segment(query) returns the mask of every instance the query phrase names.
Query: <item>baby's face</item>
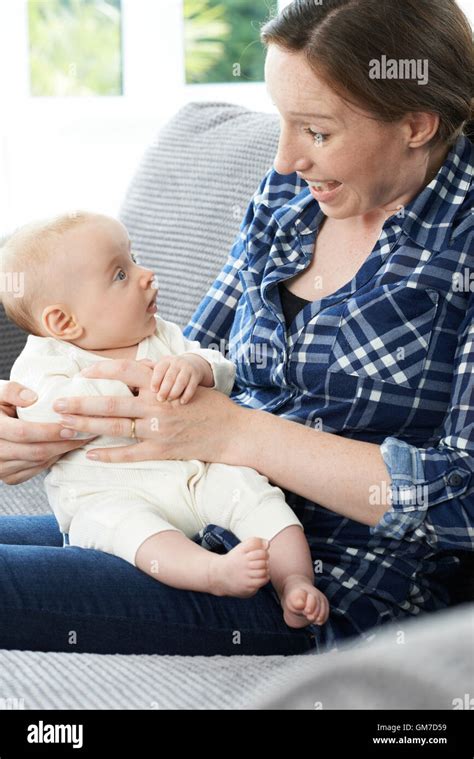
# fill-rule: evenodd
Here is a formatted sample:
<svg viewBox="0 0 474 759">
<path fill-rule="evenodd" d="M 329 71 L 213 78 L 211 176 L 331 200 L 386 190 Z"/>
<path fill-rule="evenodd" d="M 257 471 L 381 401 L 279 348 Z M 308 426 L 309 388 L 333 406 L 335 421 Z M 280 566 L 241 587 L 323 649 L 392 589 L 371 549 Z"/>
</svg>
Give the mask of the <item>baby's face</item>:
<svg viewBox="0 0 474 759">
<path fill-rule="evenodd" d="M 49 272 L 53 280 L 52 285 L 61 281 L 62 305 L 72 318 L 70 335 L 65 334 L 63 339 L 69 340 L 85 350 L 104 350 L 129 347 L 138 343 L 155 332 L 156 326 L 154 301 L 157 293 L 153 272 L 140 266 L 135 263 L 128 234 L 124 226 L 113 218 L 99 217 L 87 221 L 64 233 L 61 237 L 53 271 Z M 81 329 L 78 333 L 74 333 L 74 323 Z"/>
</svg>

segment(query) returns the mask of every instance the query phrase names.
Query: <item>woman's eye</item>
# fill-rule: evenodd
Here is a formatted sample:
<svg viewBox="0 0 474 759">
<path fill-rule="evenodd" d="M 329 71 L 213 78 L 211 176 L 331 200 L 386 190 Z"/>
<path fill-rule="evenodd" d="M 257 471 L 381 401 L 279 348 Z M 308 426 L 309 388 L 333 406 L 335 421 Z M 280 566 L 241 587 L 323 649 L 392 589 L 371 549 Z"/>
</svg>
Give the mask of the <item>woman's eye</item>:
<svg viewBox="0 0 474 759">
<path fill-rule="evenodd" d="M 329 136 L 329 134 L 325 134 L 314 130 L 310 128 L 306 128 L 305 131 L 313 137 L 315 143 L 317 144 L 321 144 L 326 141 L 326 140 Z"/>
<path fill-rule="evenodd" d="M 138 263 L 137 258 L 135 255 L 136 254 L 131 253 L 131 258 L 132 262 L 136 264 Z"/>
<path fill-rule="evenodd" d="M 120 269 L 117 274 L 115 278 L 116 280 L 122 273 L 126 279 L 126 272 L 122 269 Z M 123 281 L 123 278 L 121 278 L 120 281 Z"/>
</svg>

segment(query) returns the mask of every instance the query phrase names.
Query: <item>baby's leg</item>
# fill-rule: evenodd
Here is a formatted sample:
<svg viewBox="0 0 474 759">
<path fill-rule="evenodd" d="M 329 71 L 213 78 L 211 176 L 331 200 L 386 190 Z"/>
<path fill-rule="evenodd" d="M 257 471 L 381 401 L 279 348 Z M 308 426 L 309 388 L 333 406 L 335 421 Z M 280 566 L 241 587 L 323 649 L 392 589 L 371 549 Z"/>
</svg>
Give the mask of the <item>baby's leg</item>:
<svg viewBox="0 0 474 759">
<path fill-rule="evenodd" d="M 152 577 L 172 587 L 221 595 L 248 597 L 254 595 L 260 587 L 269 582 L 268 561 L 268 542 L 257 538 L 247 539 L 226 555 L 215 554 L 194 543 L 187 535 L 197 531 L 199 524 L 195 519 L 179 525 L 170 522 L 162 509 L 150 505 L 137 491 L 124 489 L 118 493 L 110 489 L 86 495 L 76 493 L 75 504 L 77 512 L 71 522 L 69 532 L 70 545 L 103 551 L 124 559 Z M 174 500 L 174 511 L 178 512 L 178 502 Z"/>
<path fill-rule="evenodd" d="M 219 596 L 250 597 L 269 581 L 268 560 L 268 541 L 257 538 L 249 538 L 224 555 L 215 554 L 196 544 L 182 533 L 175 530 L 167 530 L 151 536 L 140 545 L 135 557 L 135 565 L 144 572 L 163 583 L 176 588 L 210 593 Z"/>
<path fill-rule="evenodd" d="M 209 464 L 205 475 L 196 486 L 196 505 L 203 520 L 207 523 L 217 524 L 230 530 L 242 541 L 250 539 L 270 539 L 270 579 L 281 599 L 285 620 L 290 627 L 302 627 L 314 622 L 321 624 L 326 621 L 328 613 L 327 599 L 314 586 L 314 573 L 308 544 L 300 521 L 286 502 L 283 491 L 269 482 L 268 478 L 251 468 L 230 466 L 221 464 Z"/>
<path fill-rule="evenodd" d="M 314 573 L 311 555 L 307 541 L 302 528 L 296 525 L 292 525 L 280 531 L 271 541 L 270 548 L 270 574 L 272 583 L 279 596 L 284 612 L 285 622 L 291 627 L 297 628 L 306 626 L 311 623 L 322 624 L 327 620 L 329 609 L 327 598 L 314 586 Z"/>
</svg>

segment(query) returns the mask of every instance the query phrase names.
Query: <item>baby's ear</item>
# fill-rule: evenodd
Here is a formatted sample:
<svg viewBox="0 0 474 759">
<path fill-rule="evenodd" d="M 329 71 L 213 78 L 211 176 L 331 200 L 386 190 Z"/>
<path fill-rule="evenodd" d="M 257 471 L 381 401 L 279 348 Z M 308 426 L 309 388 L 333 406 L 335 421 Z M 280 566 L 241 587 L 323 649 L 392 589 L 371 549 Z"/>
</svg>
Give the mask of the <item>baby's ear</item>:
<svg viewBox="0 0 474 759">
<path fill-rule="evenodd" d="M 43 311 L 41 319 L 44 328 L 50 336 L 59 339 L 71 341 L 80 337 L 84 330 L 76 321 L 74 315 L 70 313 L 69 309 L 60 303 L 47 306 Z"/>
</svg>

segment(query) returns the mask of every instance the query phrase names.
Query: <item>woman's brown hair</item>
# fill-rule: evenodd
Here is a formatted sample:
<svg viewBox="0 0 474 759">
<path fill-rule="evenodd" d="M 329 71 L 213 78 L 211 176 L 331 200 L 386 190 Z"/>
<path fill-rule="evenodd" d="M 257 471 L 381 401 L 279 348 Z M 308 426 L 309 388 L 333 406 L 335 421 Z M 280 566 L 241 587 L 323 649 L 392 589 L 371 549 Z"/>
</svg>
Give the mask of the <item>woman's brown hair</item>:
<svg viewBox="0 0 474 759">
<path fill-rule="evenodd" d="M 439 143 L 452 144 L 462 132 L 474 142 L 474 63 L 472 31 L 468 20 L 454 0 L 293 0 L 279 15 L 264 24 L 261 30 L 261 40 L 265 45 L 276 44 L 287 50 L 304 52 L 311 67 L 331 88 L 347 101 L 363 108 L 381 121 L 395 122 L 411 111 L 425 111 L 439 114 L 440 120 L 438 131 L 431 142 L 432 146 Z M 374 61 L 382 61 L 382 56 L 397 61 L 428 61 L 428 82 L 420 85 L 416 79 L 370 78 L 369 73 Z"/>
</svg>

